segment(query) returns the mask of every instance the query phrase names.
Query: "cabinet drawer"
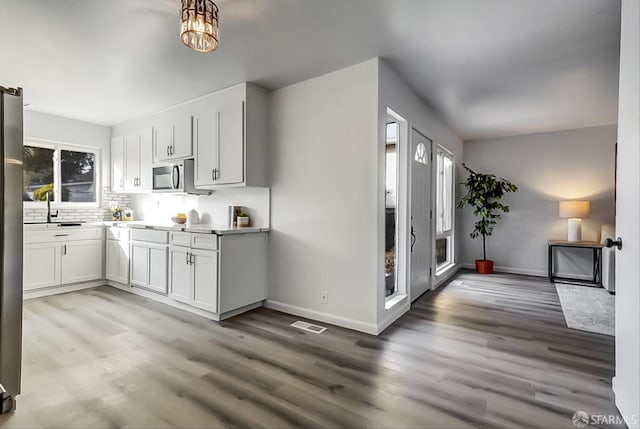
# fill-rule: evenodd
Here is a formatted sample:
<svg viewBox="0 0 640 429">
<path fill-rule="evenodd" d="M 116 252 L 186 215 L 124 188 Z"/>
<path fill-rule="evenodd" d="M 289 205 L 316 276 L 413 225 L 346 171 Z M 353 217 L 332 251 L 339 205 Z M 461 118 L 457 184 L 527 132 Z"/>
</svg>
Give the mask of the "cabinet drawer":
<svg viewBox="0 0 640 429">
<path fill-rule="evenodd" d="M 191 234 L 186 232 L 171 232 L 170 235 L 170 244 L 173 245 L 181 246 L 186 247 L 190 247 L 191 245 Z"/>
<path fill-rule="evenodd" d="M 213 234 L 207 234 L 193 233 L 191 239 L 191 246 L 193 249 L 216 250 L 218 249 L 217 240 L 217 235 Z"/>
<path fill-rule="evenodd" d="M 166 244 L 168 243 L 168 231 L 163 231 L 147 229 L 132 229 L 131 232 L 131 241 L 139 241 Z"/>
<path fill-rule="evenodd" d="M 100 239 L 103 237 L 103 228 L 88 228 L 70 229 L 60 228 L 43 231 L 25 231 L 24 234 L 23 241 L 25 244 L 34 243 L 41 243 L 61 241 Z"/>
<path fill-rule="evenodd" d="M 129 240 L 129 232 L 130 232 L 128 228 L 113 227 L 109 227 L 108 229 L 107 227 L 107 239 L 127 241 Z"/>
</svg>

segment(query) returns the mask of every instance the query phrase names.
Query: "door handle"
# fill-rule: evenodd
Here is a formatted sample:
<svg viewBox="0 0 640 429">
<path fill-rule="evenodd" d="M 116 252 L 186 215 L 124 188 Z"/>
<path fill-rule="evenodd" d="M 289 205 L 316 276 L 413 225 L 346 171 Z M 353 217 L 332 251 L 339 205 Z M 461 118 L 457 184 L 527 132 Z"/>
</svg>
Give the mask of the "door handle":
<svg viewBox="0 0 640 429">
<path fill-rule="evenodd" d="M 171 155 L 170 154 L 170 146 L 167 146 L 167 150 L 166 153 L 167 151 L 167 156 Z"/>
<path fill-rule="evenodd" d="M 63 255 L 66 255 L 67 253 L 67 246 L 65 245 L 63 245 Z"/>
<path fill-rule="evenodd" d="M 189 252 L 186 252 L 186 264 L 189 265 L 190 263 L 190 261 Z"/>
<path fill-rule="evenodd" d="M 413 249 L 416 242 L 416 237 L 415 230 L 413 224 L 413 217 L 412 215 L 411 222 L 411 242 L 410 251 L 413 252 Z"/>
<path fill-rule="evenodd" d="M 612 240 L 611 238 L 607 238 L 604 243 L 606 247 L 610 248 L 615 246 L 618 250 L 622 250 L 622 240 L 619 236 L 616 240 Z"/>
</svg>

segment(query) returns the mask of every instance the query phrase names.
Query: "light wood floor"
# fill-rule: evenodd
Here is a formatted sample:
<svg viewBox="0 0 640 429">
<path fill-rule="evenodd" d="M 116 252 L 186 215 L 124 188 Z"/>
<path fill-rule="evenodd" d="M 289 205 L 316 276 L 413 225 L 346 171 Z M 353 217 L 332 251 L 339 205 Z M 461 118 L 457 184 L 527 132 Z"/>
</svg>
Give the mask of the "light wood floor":
<svg viewBox="0 0 640 429">
<path fill-rule="evenodd" d="M 23 391 L 15 414 L 0 418 L 0 427 L 57 427 L 64 428 L 123 427 L 157 428 L 172 427 L 260 427 L 273 428 L 366 427 L 417 428 L 515 427 L 574 428 L 570 417 L 579 409 L 591 414 L 616 414 L 609 382 L 613 374 L 614 338 L 567 329 L 554 286 L 541 279 L 503 275 L 483 276 L 463 272 L 455 282 L 437 292 L 424 295 L 405 316 L 378 338 L 335 327 L 320 335 L 295 330 L 287 325 L 298 318 L 262 308 L 219 324 L 109 287 L 103 287 L 25 302 Z"/>
</svg>

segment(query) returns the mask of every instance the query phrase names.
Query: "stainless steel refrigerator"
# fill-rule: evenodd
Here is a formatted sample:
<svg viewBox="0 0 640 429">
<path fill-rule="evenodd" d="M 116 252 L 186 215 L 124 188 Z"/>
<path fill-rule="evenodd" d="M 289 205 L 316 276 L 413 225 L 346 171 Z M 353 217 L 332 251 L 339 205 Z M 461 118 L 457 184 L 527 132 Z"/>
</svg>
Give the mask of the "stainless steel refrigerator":
<svg viewBox="0 0 640 429">
<path fill-rule="evenodd" d="M 23 241 L 22 237 L 23 219 L 22 203 L 23 179 L 22 167 L 23 157 L 23 108 L 22 89 L 5 88 L 0 85 L 0 147 L 2 163 L 0 165 L 0 191 L 2 195 L 0 210 L 0 359 L 0 386 L 1 412 L 4 413 L 15 409 L 15 400 L 20 391 L 22 339 L 22 316 L 23 294 L 22 275 Z"/>
</svg>

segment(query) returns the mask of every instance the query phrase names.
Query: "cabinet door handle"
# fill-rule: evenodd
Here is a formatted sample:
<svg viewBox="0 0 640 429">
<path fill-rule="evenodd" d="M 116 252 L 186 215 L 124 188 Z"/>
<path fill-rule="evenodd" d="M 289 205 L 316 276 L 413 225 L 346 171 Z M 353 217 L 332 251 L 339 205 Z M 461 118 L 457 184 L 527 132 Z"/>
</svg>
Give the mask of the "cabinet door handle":
<svg viewBox="0 0 640 429">
<path fill-rule="evenodd" d="M 212 169 L 212 175 L 211 173 L 212 181 L 215 181 L 215 169 Z"/>
<path fill-rule="evenodd" d="M 190 263 L 190 257 L 189 252 L 186 252 L 186 264 L 189 265 Z"/>
<path fill-rule="evenodd" d="M 195 265 L 195 255 L 192 253 L 190 253 L 190 264 Z"/>
<path fill-rule="evenodd" d="M 69 236 L 69 234 L 55 234 L 55 237 L 62 237 Z"/>
<path fill-rule="evenodd" d="M 217 181 L 220 177 L 220 173 L 219 169 L 216 169 L 216 176 L 215 178 Z"/>
<path fill-rule="evenodd" d="M 63 255 L 66 255 L 67 253 L 67 246 L 65 245 L 63 245 L 63 250 L 62 248 L 63 252 Z"/>
</svg>

